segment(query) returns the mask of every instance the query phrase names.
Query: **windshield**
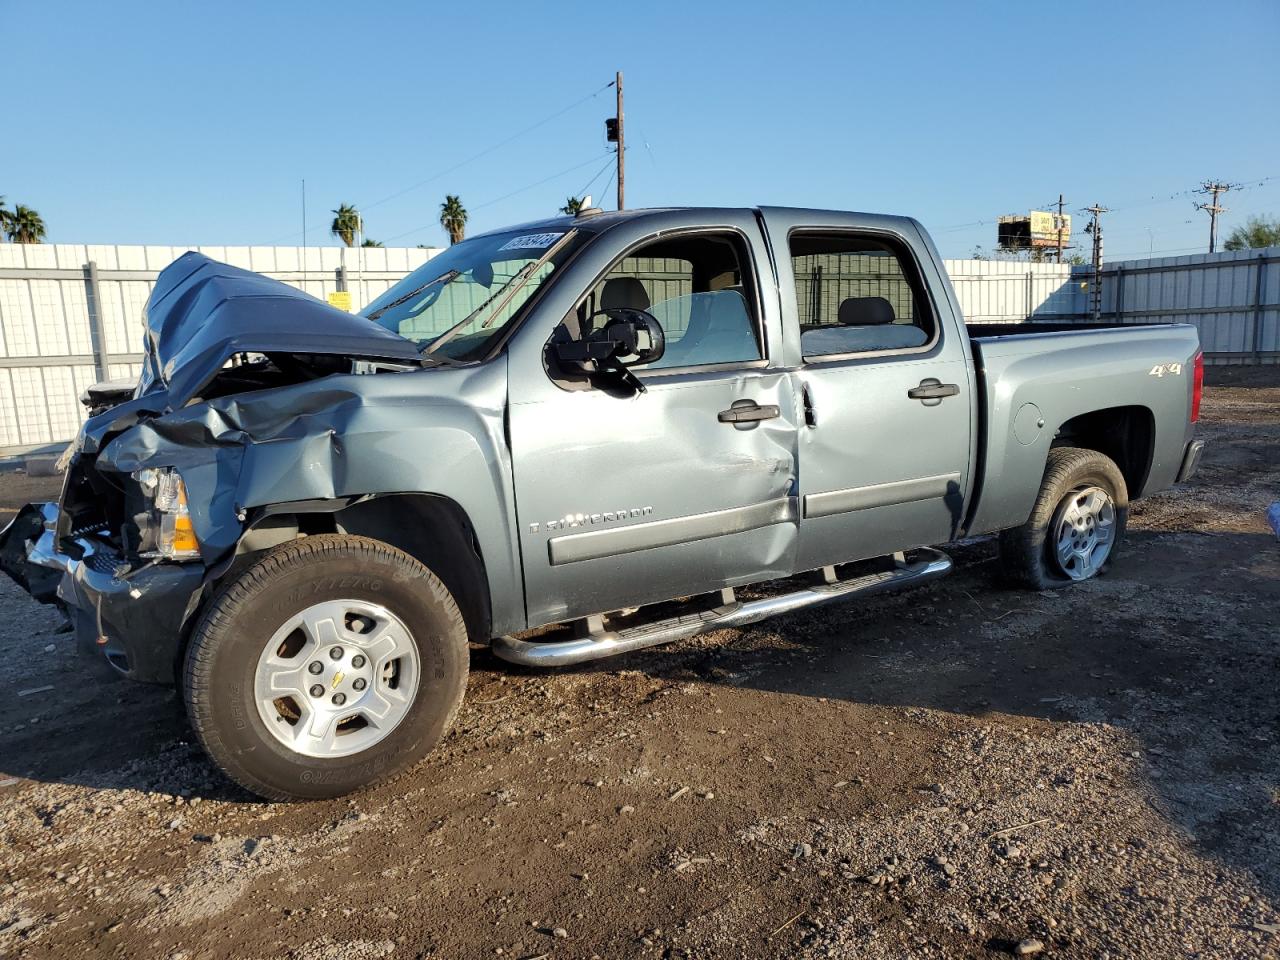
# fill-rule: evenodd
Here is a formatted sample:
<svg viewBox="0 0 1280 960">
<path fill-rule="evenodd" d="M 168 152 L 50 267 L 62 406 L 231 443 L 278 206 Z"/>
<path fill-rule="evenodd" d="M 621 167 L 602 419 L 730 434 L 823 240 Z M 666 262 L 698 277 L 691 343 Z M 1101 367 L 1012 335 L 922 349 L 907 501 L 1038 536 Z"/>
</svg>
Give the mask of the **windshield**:
<svg viewBox="0 0 1280 960">
<path fill-rule="evenodd" d="M 479 359 L 540 287 L 568 257 L 576 245 L 572 230 L 514 231 L 482 236 L 455 244 L 420 267 L 367 306 L 361 315 L 389 330 L 418 343 L 428 355 L 444 359 L 465 360 Z"/>
</svg>

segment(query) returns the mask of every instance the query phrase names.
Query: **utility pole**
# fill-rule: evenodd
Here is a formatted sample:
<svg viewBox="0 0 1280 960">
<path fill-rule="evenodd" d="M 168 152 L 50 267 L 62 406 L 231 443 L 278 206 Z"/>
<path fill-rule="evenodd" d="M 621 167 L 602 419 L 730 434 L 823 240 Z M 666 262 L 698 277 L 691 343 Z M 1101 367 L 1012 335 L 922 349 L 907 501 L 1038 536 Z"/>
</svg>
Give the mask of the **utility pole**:
<svg viewBox="0 0 1280 960">
<path fill-rule="evenodd" d="M 1093 244 L 1092 251 L 1092 277 L 1090 297 L 1090 308 L 1091 318 L 1095 321 L 1100 320 L 1101 310 L 1101 269 L 1103 253 L 1103 241 L 1100 217 L 1104 213 L 1109 212 L 1108 208 L 1095 203 L 1092 207 L 1086 208 L 1085 212 L 1089 213 L 1093 216 L 1086 230 L 1092 235 Z"/>
<path fill-rule="evenodd" d="M 1207 203 L 1195 203 L 1196 208 L 1208 212 L 1210 216 L 1210 226 L 1209 253 L 1214 253 L 1216 249 L 1217 233 L 1217 215 L 1227 210 L 1218 203 L 1219 195 L 1230 191 L 1235 185 L 1217 181 L 1204 181 L 1199 193 L 1211 195 L 1211 201 Z"/>
<path fill-rule="evenodd" d="M 362 214 L 357 213 L 356 238 L 356 250 L 355 250 L 357 269 L 356 295 L 353 301 L 353 312 L 358 312 L 363 306 L 363 225 Z"/>
<path fill-rule="evenodd" d="M 625 184 L 625 144 L 623 98 L 623 73 L 619 70 L 616 74 L 616 120 L 617 142 L 617 209 L 624 210 Z"/>
<path fill-rule="evenodd" d="M 1057 208 L 1057 219 L 1056 223 L 1057 231 L 1057 250 L 1056 263 L 1062 264 L 1063 244 L 1063 216 L 1064 198 L 1060 192 Z"/>
</svg>

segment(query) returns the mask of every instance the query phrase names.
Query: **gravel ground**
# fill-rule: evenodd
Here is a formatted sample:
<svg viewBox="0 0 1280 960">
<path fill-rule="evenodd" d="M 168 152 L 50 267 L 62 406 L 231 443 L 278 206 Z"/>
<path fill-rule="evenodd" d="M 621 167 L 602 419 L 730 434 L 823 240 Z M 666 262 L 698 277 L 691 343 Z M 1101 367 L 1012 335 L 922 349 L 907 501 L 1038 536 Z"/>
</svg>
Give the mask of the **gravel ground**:
<svg viewBox="0 0 1280 960">
<path fill-rule="evenodd" d="M 103 679 L 102 666 L 76 657 L 54 614 L 3 582 L 0 590 L 0 956 L 205 958 L 950 957 L 1275 957 L 1280 951 L 1280 549 L 1265 523 L 1265 506 L 1280 497 L 1280 370 L 1211 370 L 1201 434 L 1210 441 L 1202 473 L 1189 484 L 1136 505 L 1125 549 L 1110 576 L 1058 593 L 1010 591 L 995 580 L 989 539 L 957 548 L 958 573 L 927 590 L 776 620 L 577 669 L 542 674 L 507 666 L 476 650 L 468 699 L 445 746 L 408 775 L 346 800 L 302 805 L 262 804 L 223 781 L 191 743 L 173 691 Z M 15 474 L 0 475 L 0 496 L 9 507 L 49 486 Z"/>
</svg>

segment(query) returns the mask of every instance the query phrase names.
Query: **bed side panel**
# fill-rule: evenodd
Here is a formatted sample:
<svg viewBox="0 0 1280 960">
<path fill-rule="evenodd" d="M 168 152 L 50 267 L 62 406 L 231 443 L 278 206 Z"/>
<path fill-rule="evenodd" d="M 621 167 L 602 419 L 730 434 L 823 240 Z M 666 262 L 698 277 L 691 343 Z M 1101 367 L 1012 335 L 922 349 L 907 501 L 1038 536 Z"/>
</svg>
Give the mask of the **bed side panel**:
<svg viewBox="0 0 1280 960">
<path fill-rule="evenodd" d="M 984 468 L 977 506 L 968 530 L 972 535 L 1023 524 L 1034 505 L 1051 444 L 1062 424 L 1080 415 L 1110 408 L 1137 406 L 1150 410 L 1155 428 L 1152 461 L 1143 490 L 1129 492 L 1132 499 L 1168 487 L 1174 480 L 1193 427 L 1188 421 L 1193 378 L 1192 363 L 1199 348 L 1197 331 L 1190 325 L 1166 325 L 1092 332 L 1050 333 L 974 340 L 975 355 L 981 375 L 986 431 L 982 439 Z"/>
</svg>

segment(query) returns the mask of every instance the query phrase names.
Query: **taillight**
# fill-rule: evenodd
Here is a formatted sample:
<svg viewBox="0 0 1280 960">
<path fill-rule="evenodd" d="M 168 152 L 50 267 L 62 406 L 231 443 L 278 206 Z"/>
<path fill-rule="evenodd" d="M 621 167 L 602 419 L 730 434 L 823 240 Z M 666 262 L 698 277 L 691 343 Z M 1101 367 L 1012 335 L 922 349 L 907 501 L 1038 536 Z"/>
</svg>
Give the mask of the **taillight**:
<svg viewBox="0 0 1280 960">
<path fill-rule="evenodd" d="M 1198 352 L 1194 359 L 1193 372 L 1193 391 L 1189 418 L 1191 423 L 1198 422 L 1203 391 L 1204 369 L 1203 352 Z"/>
</svg>

